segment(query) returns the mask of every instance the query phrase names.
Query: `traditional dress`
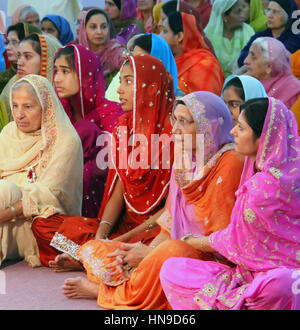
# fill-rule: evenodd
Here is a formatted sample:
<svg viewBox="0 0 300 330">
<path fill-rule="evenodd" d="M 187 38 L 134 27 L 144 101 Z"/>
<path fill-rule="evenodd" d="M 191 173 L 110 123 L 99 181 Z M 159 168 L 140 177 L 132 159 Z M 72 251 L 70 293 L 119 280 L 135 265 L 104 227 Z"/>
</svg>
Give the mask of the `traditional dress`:
<svg viewBox="0 0 300 330">
<path fill-rule="evenodd" d="M 51 36 L 47 35 L 37 34 L 39 38 L 40 42 L 41 49 L 40 68 L 40 75 L 48 79 L 52 84 L 53 78 L 53 60 L 56 53 L 61 46 L 57 39 Z M 12 77 L 3 90 L 0 96 L 0 98 L 3 102 L 8 114 L 9 120 L 13 120 L 11 110 L 9 98 L 11 86 L 19 79 L 18 74 Z"/>
<path fill-rule="evenodd" d="M 187 94 L 197 91 L 207 91 L 215 93 L 215 94 L 220 96 L 224 82 L 224 76 L 222 68 L 214 55 L 210 51 L 197 27 L 196 21 L 193 15 L 182 13 L 184 35 L 183 44 L 182 55 L 175 57 L 178 73 L 178 87 L 186 94 Z"/>
<path fill-rule="evenodd" d="M 113 22 L 116 32 L 117 36 L 116 37 L 117 40 L 124 44 L 126 44 L 131 37 L 136 34 L 144 33 L 145 31 L 143 24 L 137 18 L 137 0 L 120 0 L 121 6 L 121 14 L 119 20 Z"/>
<path fill-rule="evenodd" d="M 296 4 L 294 0 L 285 0 L 290 3 L 290 7 L 291 9 L 289 13 L 286 13 L 289 15 L 289 19 L 287 23 L 286 28 L 277 40 L 281 41 L 289 52 L 292 54 L 297 51 L 300 47 L 300 33 L 294 33 L 293 28 L 294 22 L 298 26 L 296 22 L 296 18 L 293 18 L 292 13 L 298 9 Z M 244 63 L 244 61 L 248 55 L 251 46 L 254 40 L 260 37 L 272 37 L 273 39 L 273 34 L 271 29 L 267 28 L 264 31 L 258 32 L 253 35 L 245 46 L 242 50 L 238 60 L 238 65 L 241 67 Z"/>
<path fill-rule="evenodd" d="M 262 2 L 261 0 L 251 0 L 250 3 L 250 12 L 249 25 L 253 28 L 255 32 L 264 31 L 267 27 L 267 17 L 263 11 Z"/>
<path fill-rule="evenodd" d="M 269 97 L 273 97 L 278 99 L 282 101 L 290 110 L 300 96 L 300 82 L 297 78 L 292 75 L 291 64 L 291 57 L 289 53 L 284 46 L 283 43 L 274 38 L 266 37 L 262 38 L 267 42 L 268 46 L 268 62 L 271 69 L 271 78 L 261 81 Z"/>
<path fill-rule="evenodd" d="M 174 99 L 173 82 L 163 65 L 160 61 L 150 56 L 131 57 L 130 60 L 134 69 L 135 81 L 134 110 L 122 116 L 112 135 L 111 160 L 110 167 L 100 210 L 97 218 L 93 218 L 62 216 L 54 216 L 48 220 L 48 230 L 43 233 L 38 240 L 41 258 L 44 265 L 48 266 L 50 260 L 54 259 L 61 251 L 67 253 L 76 258 L 76 251 L 82 244 L 95 237 L 101 217 L 114 189 L 118 178 L 121 182 L 126 207 L 114 229 L 113 237 L 123 234 L 141 224 L 163 207 L 168 190 L 173 159 L 173 154 L 171 149 L 169 161 L 170 169 L 163 169 L 166 164 L 157 163 L 162 157 L 162 153 L 167 154 L 167 146 L 163 148 L 169 141 L 164 142 L 157 147 L 157 152 L 151 156 L 150 146 L 142 151 L 142 155 L 147 154 L 150 168 L 144 162 L 137 168 L 132 165 L 132 152 L 140 152 L 141 145 L 132 150 L 131 144 L 143 134 L 150 142 L 152 134 L 171 136 L 170 118 Z M 138 239 L 151 240 L 158 232 L 157 227 L 140 235 Z M 33 225 L 39 228 L 39 220 Z"/>
<path fill-rule="evenodd" d="M 198 92 L 186 96 L 182 98 L 195 120 L 197 134 L 204 134 L 204 155 L 200 156 L 203 161 L 203 167 L 192 167 L 192 177 L 187 176 L 190 172 L 190 167 L 179 169 L 173 168 L 166 210 L 157 222 L 162 226 L 162 230 L 168 233 L 171 239 L 161 244 L 142 260 L 138 267 L 132 272 L 129 281 L 113 276 L 105 270 L 105 265 L 113 260 L 106 260 L 107 251 L 118 247 L 117 242 L 91 241 L 85 244 L 77 253 L 87 272 L 88 279 L 99 284 L 98 305 L 107 309 L 170 309 L 169 305 L 161 287 L 158 274 L 164 261 L 173 256 L 188 256 L 195 259 L 214 260 L 212 254 L 204 254 L 191 247 L 178 239 L 190 233 L 196 233 L 200 235 L 207 235 L 228 225 L 232 209 L 235 202 L 235 192 L 238 187 L 243 165 L 243 159 L 233 150 L 232 137 L 229 133 L 232 128 L 232 121 L 230 113 L 223 101 L 214 94 L 206 92 Z M 229 171 L 237 174 L 234 178 L 228 176 Z"/>
<path fill-rule="evenodd" d="M 233 67 L 239 56 L 241 51 L 245 46 L 251 37 L 255 33 L 253 29 L 249 24 L 243 23 L 243 26 L 235 31 L 234 36 L 231 40 L 223 36 L 224 26 L 222 15 L 224 13 L 231 8 L 237 3 L 237 0 L 216 0 L 214 3 L 209 22 L 204 31 L 211 42 L 214 48 L 215 53 L 223 69 L 225 77 L 228 77 L 233 71 Z"/>
<path fill-rule="evenodd" d="M 0 133 L 3 128 L 3 127 L 7 125 L 9 121 L 8 119 L 7 112 L 4 105 L 2 101 L 0 99 Z"/>
<path fill-rule="evenodd" d="M 106 84 L 106 88 L 108 86 L 114 76 L 119 70 L 124 61 L 123 52 L 125 48 L 118 40 L 114 39 L 111 31 L 108 31 L 109 36 L 102 50 L 97 53 L 99 56 L 101 63 Z M 79 35 L 79 44 L 80 44 L 90 49 L 89 41 L 88 40 L 86 30 L 86 17 L 89 11 L 84 13 L 81 23 Z"/>
<path fill-rule="evenodd" d="M 237 198 L 231 217 L 231 222 L 227 228 L 213 233 L 209 237 L 209 243 L 214 250 L 233 263 L 232 267 L 213 261 L 206 262 L 198 260 L 182 258 L 171 258 L 162 267 L 160 277 L 164 291 L 173 309 L 300 309 L 300 296 L 293 292 L 295 279 L 293 275 L 294 269 L 300 267 L 299 232 L 299 215 L 300 199 L 299 190 L 300 178 L 298 169 L 300 165 L 299 157 L 300 143 L 297 132 L 298 128 L 293 113 L 287 109 L 281 101 L 269 97 L 269 106 L 263 129 L 255 162 L 247 157 L 244 168 L 239 189 L 236 194 Z M 259 170 L 255 173 L 255 166 Z"/>
<path fill-rule="evenodd" d="M 42 19 L 46 19 L 45 18 L 49 20 L 54 24 L 57 29 L 59 33 L 59 40 L 62 45 L 65 45 L 69 43 L 74 40 L 74 36 L 69 22 L 63 17 L 58 15 L 47 15 Z"/>
<path fill-rule="evenodd" d="M 49 81 L 41 76 L 29 75 L 20 80 L 28 82 L 34 89 L 42 106 L 42 118 L 41 129 L 33 133 L 24 133 L 19 130 L 14 121 L 5 126 L 0 135 L 0 173 L 2 209 L 8 208 L 22 198 L 23 213 L 27 220 L 8 221 L 0 225 L 0 233 L 1 239 L 0 244 L 0 263 L 5 260 L 23 258 L 33 267 L 41 265 L 39 257 L 38 247 L 31 229 L 32 223 L 36 217 L 47 218 L 54 214 L 71 214 L 75 216 L 81 213 L 82 189 L 82 174 L 83 170 L 82 151 L 80 140 L 64 111 Z"/>
<path fill-rule="evenodd" d="M 72 45 L 67 46 L 74 48 L 75 66 L 79 84 L 78 103 L 79 113 L 82 119 L 76 122 L 72 110 L 70 99 L 60 99 L 61 102 L 67 114 L 74 125 L 82 141 L 84 156 L 84 182 L 82 216 L 87 217 L 97 217 L 103 195 L 105 182 L 106 182 L 107 170 L 103 170 L 99 169 L 96 163 L 96 158 L 101 149 L 97 144 L 97 138 L 106 132 L 111 133 L 118 122 L 120 116 L 124 114 L 119 103 L 109 101 L 104 98 L 105 83 L 99 58 L 95 53 L 81 45 Z"/>
</svg>

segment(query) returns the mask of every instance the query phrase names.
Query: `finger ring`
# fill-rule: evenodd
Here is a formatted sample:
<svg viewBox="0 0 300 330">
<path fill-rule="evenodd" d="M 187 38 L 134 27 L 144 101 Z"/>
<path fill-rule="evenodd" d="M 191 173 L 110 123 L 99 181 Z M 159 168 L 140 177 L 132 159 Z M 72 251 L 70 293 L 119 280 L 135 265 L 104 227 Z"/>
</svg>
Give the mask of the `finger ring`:
<svg viewBox="0 0 300 330">
<path fill-rule="evenodd" d="M 129 271 L 133 268 L 127 263 L 123 263 L 125 264 L 123 266 L 124 270 Z"/>
</svg>

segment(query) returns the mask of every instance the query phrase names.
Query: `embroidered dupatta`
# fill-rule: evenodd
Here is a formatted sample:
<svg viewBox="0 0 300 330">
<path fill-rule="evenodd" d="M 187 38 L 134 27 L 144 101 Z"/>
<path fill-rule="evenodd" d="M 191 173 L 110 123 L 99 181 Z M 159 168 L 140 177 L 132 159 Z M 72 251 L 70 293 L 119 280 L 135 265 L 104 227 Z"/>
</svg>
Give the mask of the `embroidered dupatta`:
<svg viewBox="0 0 300 330">
<path fill-rule="evenodd" d="M 211 246 L 218 252 L 237 265 L 251 271 L 264 271 L 283 266 L 291 268 L 296 268 L 300 266 L 300 250 L 299 245 L 300 235 L 299 224 L 300 192 L 299 188 L 300 184 L 300 141 L 298 136 L 297 125 L 294 115 L 282 102 L 273 98 L 269 98 L 269 106 L 262 133 L 256 158 L 256 165 L 258 172 L 254 173 L 254 161 L 246 157 L 245 164 L 239 189 L 237 193 L 237 200 L 231 216 L 231 223 L 226 229 L 212 234 L 209 239 Z"/>
<path fill-rule="evenodd" d="M 133 226 L 140 224 L 154 212 L 166 196 L 169 184 L 173 159 L 173 153 L 171 149 L 168 169 L 164 169 L 162 162 L 162 152 L 167 153 L 168 142 L 159 145 L 157 152 L 152 157 L 151 152 L 152 148 L 151 137 L 153 134 L 171 136 L 172 130 L 170 120 L 174 99 L 173 81 L 161 61 L 151 56 L 150 55 L 130 57 L 129 60 L 134 72 L 134 107 L 133 111 L 122 116 L 118 125 L 113 132 L 113 141 L 114 147 L 110 150 L 122 150 L 127 147 L 129 157 L 125 159 L 125 169 L 121 168 L 121 161 L 124 167 L 124 157 L 120 158 L 118 152 L 111 157 L 113 165 L 109 172 L 103 200 L 98 217 L 101 218 L 107 203 L 111 195 L 118 177 L 122 184 L 123 195 L 126 205 L 128 216 Z M 139 159 L 142 165 L 136 169 L 133 166 L 131 155 L 133 155 L 132 151 L 138 152 L 140 148 L 144 153 L 141 155 L 148 155 L 147 159 Z M 129 143 L 130 140 L 133 146 L 141 134 L 147 138 L 148 143 L 140 144 L 133 150 Z M 124 138 L 127 141 L 121 141 L 121 134 L 126 134 Z"/>
</svg>

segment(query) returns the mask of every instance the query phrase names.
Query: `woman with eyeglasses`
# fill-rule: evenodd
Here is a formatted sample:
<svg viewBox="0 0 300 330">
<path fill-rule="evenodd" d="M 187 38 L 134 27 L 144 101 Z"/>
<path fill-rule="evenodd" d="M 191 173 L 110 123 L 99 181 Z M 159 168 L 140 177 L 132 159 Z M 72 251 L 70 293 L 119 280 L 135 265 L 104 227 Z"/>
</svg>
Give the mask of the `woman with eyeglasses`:
<svg viewBox="0 0 300 330">
<path fill-rule="evenodd" d="M 190 138 L 191 144 L 186 144 L 186 152 L 191 155 L 191 162 L 197 166 L 190 166 L 187 162 L 181 165 L 176 162 L 172 169 L 169 193 L 166 206 L 164 212 L 157 221 L 161 228 L 161 232 L 148 247 L 142 243 L 117 245 L 119 249 L 113 252 L 112 245 L 120 242 L 109 242 L 91 241 L 85 244 L 78 252 L 78 256 L 82 261 L 87 272 L 87 278 L 68 279 L 62 289 L 68 298 L 79 298 L 84 296 L 98 300 L 98 305 L 103 308 L 110 309 L 149 309 L 154 310 L 171 309 L 160 283 L 159 276 L 160 269 L 165 260 L 173 256 L 181 257 L 186 256 L 202 260 L 214 260 L 214 255 L 200 253 L 179 239 L 193 232 L 200 236 L 205 236 L 227 226 L 235 200 L 235 192 L 238 186 L 243 165 L 243 159 L 233 149 L 232 138 L 229 133 L 233 126 L 230 113 L 225 104 L 220 97 L 208 92 L 195 92 L 177 101 L 172 117 L 173 128 L 172 132 L 175 136 L 175 151 L 179 148 L 183 138 Z M 197 140 L 203 139 L 204 145 L 204 152 L 197 157 Z M 176 154 L 174 159 L 181 159 L 180 154 Z M 235 173 L 234 177 L 227 174 Z"/>
<path fill-rule="evenodd" d="M 264 31 L 258 32 L 254 35 L 251 38 L 244 48 L 242 50 L 240 56 L 238 60 L 238 66 L 241 67 L 244 65 L 244 61 L 248 55 L 251 47 L 255 39 L 262 37 L 270 37 L 275 38 L 282 42 L 288 51 L 292 54 L 297 51 L 300 47 L 300 34 L 294 31 L 294 27 L 297 32 L 298 26 L 297 21 L 298 16 L 294 17 L 292 16 L 293 12 L 299 10 L 294 0 L 273 0 L 268 3 L 267 18 L 267 27 Z"/>
</svg>

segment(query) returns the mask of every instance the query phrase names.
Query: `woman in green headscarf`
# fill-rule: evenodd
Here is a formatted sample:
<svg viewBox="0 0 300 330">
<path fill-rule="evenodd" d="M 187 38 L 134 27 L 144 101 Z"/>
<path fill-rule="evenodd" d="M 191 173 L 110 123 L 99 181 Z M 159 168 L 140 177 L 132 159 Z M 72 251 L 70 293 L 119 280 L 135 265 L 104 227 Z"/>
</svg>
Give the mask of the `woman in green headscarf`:
<svg viewBox="0 0 300 330">
<path fill-rule="evenodd" d="M 214 48 L 215 53 L 223 69 L 225 77 L 228 77 L 233 71 L 233 66 L 238 58 L 242 49 L 248 42 L 251 37 L 255 32 L 251 26 L 245 22 L 244 4 L 240 0 L 215 0 L 212 10 L 209 22 L 204 31 L 211 42 Z"/>
<path fill-rule="evenodd" d="M 247 23 L 257 32 L 265 30 L 267 27 L 267 17 L 263 11 L 262 2 L 261 0 L 242 0 L 240 1 L 244 4 L 244 8 L 246 19 L 245 23 Z"/>
</svg>

